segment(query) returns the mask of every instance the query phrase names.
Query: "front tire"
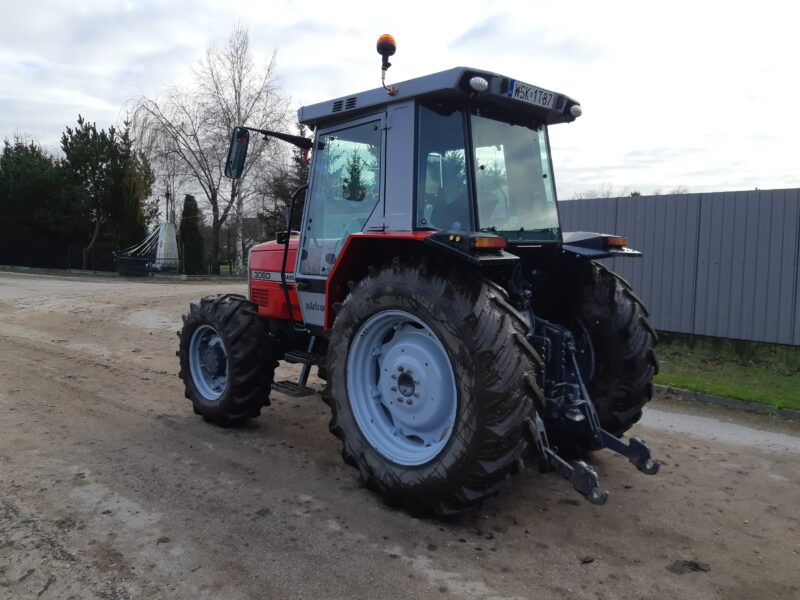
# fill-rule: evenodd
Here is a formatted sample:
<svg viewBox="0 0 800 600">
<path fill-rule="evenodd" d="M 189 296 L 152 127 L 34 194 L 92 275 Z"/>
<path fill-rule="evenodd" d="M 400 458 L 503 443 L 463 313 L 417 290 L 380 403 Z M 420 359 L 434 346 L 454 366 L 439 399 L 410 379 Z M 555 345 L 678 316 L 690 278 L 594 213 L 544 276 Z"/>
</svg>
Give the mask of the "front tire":
<svg viewBox="0 0 800 600">
<path fill-rule="evenodd" d="M 525 339 L 526 325 L 499 290 L 476 273 L 457 272 L 451 267 L 435 267 L 396 260 L 391 264 L 371 271 L 352 291 L 339 310 L 331 334 L 328 356 L 329 384 L 325 396 L 332 408 L 331 431 L 341 440 L 344 462 L 358 469 L 366 484 L 381 493 L 390 504 L 402 504 L 415 514 L 451 515 L 472 508 L 497 490 L 507 476 L 516 470 L 528 443 L 522 426 L 542 397 L 536 381 L 541 364 L 538 356 Z"/>
<path fill-rule="evenodd" d="M 180 376 L 185 386 L 185 396 L 192 401 L 194 411 L 206 420 L 225 426 L 237 425 L 260 414 L 261 407 L 269 404 L 269 395 L 277 362 L 267 329 L 257 311 L 257 306 L 242 296 L 229 294 L 202 298 L 199 304 L 192 304 L 189 313 L 183 317 L 184 325 L 179 333 L 180 341 L 177 354 L 180 360 Z"/>
</svg>

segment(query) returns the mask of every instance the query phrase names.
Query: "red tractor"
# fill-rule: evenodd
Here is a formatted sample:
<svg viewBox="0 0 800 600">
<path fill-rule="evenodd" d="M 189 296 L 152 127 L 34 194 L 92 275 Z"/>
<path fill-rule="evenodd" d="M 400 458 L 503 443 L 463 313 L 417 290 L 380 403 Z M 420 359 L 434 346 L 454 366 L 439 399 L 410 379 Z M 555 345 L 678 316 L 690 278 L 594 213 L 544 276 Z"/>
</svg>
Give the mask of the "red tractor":
<svg viewBox="0 0 800 600">
<path fill-rule="evenodd" d="M 300 236 L 288 230 L 249 251 L 249 299 L 236 295 L 208 297 L 192 305 L 180 333 L 180 374 L 196 413 L 219 425 L 234 425 L 259 415 L 272 390 L 297 397 L 315 393 L 305 385 L 313 365 L 327 385 L 323 398 L 333 411 L 329 430 L 341 440 L 344 462 L 358 469 L 366 484 L 414 513 L 455 514 L 475 507 L 530 459 L 543 471 L 557 471 L 592 503 L 605 503 L 595 471 L 578 457 L 603 447 L 625 455 L 642 472 L 653 475 L 658 469 L 644 443 L 632 437 L 626 444 L 618 438 L 640 419 L 658 367 L 653 349 L 657 341 L 645 308 L 625 281 L 595 261 L 604 257 L 639 256 L 621 236 L 561 232 L 547 127 L 573 121 L 581 114 L 581 106 L 571 98 L 499 74 L 468 68 L 454 69 L 301 108 L 298 120 L 314 130 L 314 140 L 238 126 L 233 133 L 226 175 L 236 178 L 242 173 L 250 132 L 279 138 L 312 152 L 309 181 L 294 197 L 306 192 Z M 298 381 L 273 381 L 279 360 L 304 365 Z M 394 43 L 384 35 L 379 43 L 386 71 Z"/>
</svg>

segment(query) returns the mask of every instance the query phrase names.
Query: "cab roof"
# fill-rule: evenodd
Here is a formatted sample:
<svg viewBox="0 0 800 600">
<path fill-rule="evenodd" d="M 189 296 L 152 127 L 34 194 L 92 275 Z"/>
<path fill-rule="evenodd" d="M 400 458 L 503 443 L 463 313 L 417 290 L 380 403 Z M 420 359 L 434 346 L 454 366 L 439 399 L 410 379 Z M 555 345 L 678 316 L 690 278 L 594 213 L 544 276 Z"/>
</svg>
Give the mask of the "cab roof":
<svg viewBox="0 0 800 600">
<path fill-rule="evenodd" d="M 390 105 L 415 99 L 459 103 L 470 103 L 490 105 L 511 119 L 543 124 L 552 124 L 573 121 L 580 113 L 579 104 L 567 96 L 541 88 L 492 72 L 466 67 L 458 67 L 393 84 L 398 92 L 392 97 L 381 87 L 303 107 L 298 110 L 298 120 L 305 125 L 316 128 L 341 121 L 346 121 L 363 114 L 370 113 Z M 474 77 L 482 77 L 488 84 L 486 91 L 475 91 L 469 82 Z"/>
</svg>

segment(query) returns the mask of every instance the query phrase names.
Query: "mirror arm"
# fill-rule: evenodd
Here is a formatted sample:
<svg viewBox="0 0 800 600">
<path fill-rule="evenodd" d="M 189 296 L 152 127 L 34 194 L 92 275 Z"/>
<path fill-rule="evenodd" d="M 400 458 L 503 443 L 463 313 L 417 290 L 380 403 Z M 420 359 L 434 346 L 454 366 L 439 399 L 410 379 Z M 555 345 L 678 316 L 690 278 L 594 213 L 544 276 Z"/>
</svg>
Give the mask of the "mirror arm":
<svg viewBox="0 0 800 600">
<path fill-rule="evenodd" d="M 241 127 L 241 129 L 245 129 L 262 134 L 266 137 L 273 137 L 294 145 L 304 150 L 308 150 L 312 148 L 312 140 L 301 136 L 297 136 L 283 133 L 246 127 Z"/>
</svg>

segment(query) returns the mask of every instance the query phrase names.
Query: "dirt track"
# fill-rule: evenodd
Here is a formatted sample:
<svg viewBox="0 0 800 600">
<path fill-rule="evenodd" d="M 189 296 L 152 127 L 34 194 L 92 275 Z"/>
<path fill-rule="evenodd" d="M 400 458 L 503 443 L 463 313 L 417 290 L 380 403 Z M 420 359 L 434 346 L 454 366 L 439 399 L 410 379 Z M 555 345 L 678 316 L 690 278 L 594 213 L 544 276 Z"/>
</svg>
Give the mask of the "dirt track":
<svg viewBox="0 0 800 600">
<path fill-rule="evenodd" d="M 327 431 L 328 409 L 316 396 L 297 400 L 274 393 L 272 406 L 246 429 L 224 430 L 210 426 L 193 414 L 176 375 L 176 332 L 187 303 L 209 293 L 244 291 L 242 285 L 137 283 L 115 280 L 83 280 L 0 273 L 0 598 L 223 598 L 660 598 L 786 599 L 800 597 L 800 426 L 659 399 L 634 433 L 646 439 L 664 464 L 658 476 L 647 478 L 619 457 L 603 452 L 593 459 L 611 499 L 603 508 L 589 505 L 558 478 L 528 471 L 473 517 L 449 523 L 415 519 L 387 507 L 358 484 L 356 472 L 341 463 L 338 443 Z M 295 372 L 283 366 L 278 377 Z"/>
</svg>

